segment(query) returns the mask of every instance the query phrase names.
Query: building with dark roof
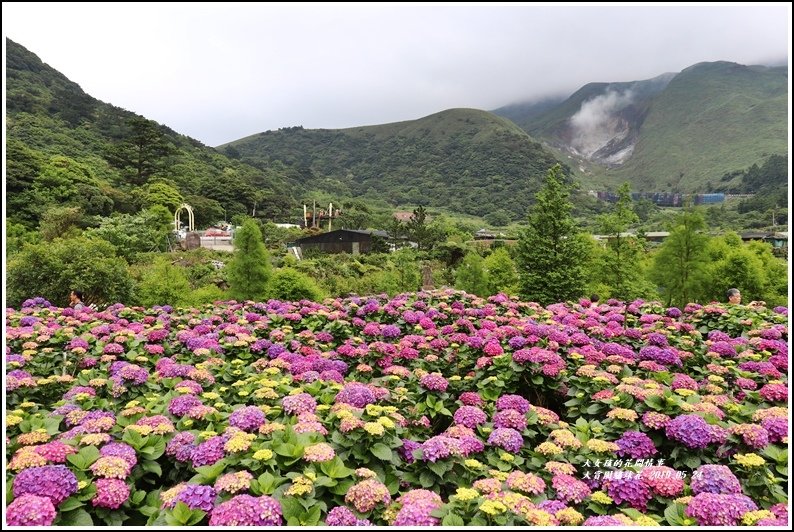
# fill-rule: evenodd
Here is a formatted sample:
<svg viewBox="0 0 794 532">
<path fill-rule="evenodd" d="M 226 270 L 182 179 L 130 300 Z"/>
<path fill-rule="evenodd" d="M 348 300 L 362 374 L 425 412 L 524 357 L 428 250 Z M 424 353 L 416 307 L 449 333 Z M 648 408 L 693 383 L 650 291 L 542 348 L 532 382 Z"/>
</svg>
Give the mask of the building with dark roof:
<svg viewBox="0 0 794 532">
<path fill-rule="evenodd" d="M 373 249 L 373 239 L 377 240 L 379 238 L 385 240 L 389 238 L 389 234 L 385 231 L 371 230 L 360 230 L 341 229 L 296 239 L 295 244 L 301 248 L 302 255 L 314 251 L 324 253 L 347 253 L 351 254 L 370 253 Z"/>
</svg>

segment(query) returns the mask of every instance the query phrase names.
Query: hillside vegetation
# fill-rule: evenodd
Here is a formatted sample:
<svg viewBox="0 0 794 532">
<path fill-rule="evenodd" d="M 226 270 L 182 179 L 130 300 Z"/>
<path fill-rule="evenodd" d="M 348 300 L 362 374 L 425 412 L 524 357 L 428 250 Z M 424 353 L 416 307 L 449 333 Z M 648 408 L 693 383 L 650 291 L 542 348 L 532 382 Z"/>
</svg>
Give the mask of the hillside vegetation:
<svg viewBox="0 0 794 532">
<path fill-rule="evenodd" d="M 626 83 L 592 83 L 584 86 L 565 101 L 543 113 L 526 118 L 513 106 L 496 110 L 497 114 L 513 119 L 527 132 L 550 146 L 555 154 L 574 168 L 576 176 L 592 187 L 615 188 L 621 182 L 630 181 L 635 191 L 709 192 L 716 190 L 721 177 L 728 172 L 735 175 L 755 164 L 762 165 L 770 156 L 787 154 L 788 79 L 785 67 L 748 66 L 722 61 L 696 64 L 675 75 L 666 74 L 650 80 Z M 739 186 L 738 178 L 731 186 Z"/>
<path fill-rule="evenodd" d="M 258 201 L 260 210 L 267 209 L 277 216 L 296 204 L 292 196 L 295 191 L 294 178 L 287 168 L 256 168 L 233 160 L 196 140 L 128 111 L 100 101 L 86 94 L 78 85 L 47 65 L 21 45 L 7 39 L 7 145 L 7 212 L 11 220 L 33 228 L 50 208 L 76 206 L 86 216 L 82 224 L 92 224 L 91 217 L 134 212 L 157 203 L 172 209 L 185 199 L 195 208 L 197 224 L 209 223 L 236 214 L 251 213 L 254 201 Z"/>
<path fill-rule="evenodd" d="M 300 127 L 270 131 L 247 137 L 220 147 L 221 151 L 251 165 L 263 168 L 279 163 L 296 168 L 304 186 L 338 194 L 384 200 L 392 204 L 423 204 L 480 216 L 503 208 L 517 218 L 523 217 L 545 171 L 556 162 L 550 154 L 512 122 L 484 111 L 469 109 L 451 109 L 417 120 L 382 125 L 336 130 L 307 130 Z"/>
</svg>

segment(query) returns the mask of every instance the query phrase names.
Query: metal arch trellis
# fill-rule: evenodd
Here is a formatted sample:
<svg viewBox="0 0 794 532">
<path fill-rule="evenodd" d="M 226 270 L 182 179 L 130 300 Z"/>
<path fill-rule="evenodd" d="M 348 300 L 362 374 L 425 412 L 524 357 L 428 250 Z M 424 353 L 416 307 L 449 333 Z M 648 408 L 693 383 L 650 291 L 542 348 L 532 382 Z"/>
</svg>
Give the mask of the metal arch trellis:
<svg viewBox="0 0 794 532">
<path fill-rule="evenodd" d="M 182 210 L 186 210 L 188 214 L 188 231 L 191 232 L 195 231 L 194 215 L 192 207 L 189 204 L 183 203 L 177 209 L 174 215 L 174 225 L 175 231 L 179 231 L 181 223 L 181 214 Z"/>
</svg>

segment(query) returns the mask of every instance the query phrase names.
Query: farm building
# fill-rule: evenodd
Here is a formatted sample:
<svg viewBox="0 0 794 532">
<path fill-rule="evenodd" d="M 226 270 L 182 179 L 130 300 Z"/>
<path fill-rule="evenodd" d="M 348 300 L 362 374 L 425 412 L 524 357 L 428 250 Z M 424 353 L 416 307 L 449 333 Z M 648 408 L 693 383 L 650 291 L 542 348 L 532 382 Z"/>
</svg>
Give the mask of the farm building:
<svg viewBox="0 0 794 532">
<path fill-rule="evenodd" d="M 373 247 L 373 238 L 386 240 L 389 236 L 387 232 L 374 230 L 359 230 L 341 229 L 306 237 L 296 240 L 295 244 L 300 247 L 303 254 L 312 251 L 317 251 L 325 253 L 348 253 L 352 254 L 367 253 L 371 252 Z"/>
</svg>

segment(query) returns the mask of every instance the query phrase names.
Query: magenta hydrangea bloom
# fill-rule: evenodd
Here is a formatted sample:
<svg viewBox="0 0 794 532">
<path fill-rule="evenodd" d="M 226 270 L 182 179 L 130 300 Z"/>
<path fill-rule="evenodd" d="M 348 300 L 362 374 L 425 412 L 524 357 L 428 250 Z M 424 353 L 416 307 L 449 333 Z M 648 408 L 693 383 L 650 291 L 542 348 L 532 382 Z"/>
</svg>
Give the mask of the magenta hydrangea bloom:
<svg viewBox="0 0 794 532">
<path fill-rule="evenodd" d="M 759 391 L 759 395 L 765 400 L 771 402 L 786 402 L 788 397 L 788 390 L 786 385 L 782 384 L 765 384 Z"/>
<path fill-rule="evenodd" d="M 43 457 L 52 463 L 61 464 L 65 463 L 68 455 L 77 453 L 76 449 L 60 441 L 52 441 L 45 444 L 37 446 L 35 450 L 37 454 Z"/>
<path fill-rule="evenodd" d="M 130 492 L 130 488 L 123 480 L 117 479 L 100 478 L 95 481 L 97 491 L 95 496 L 92 500 L 93 506 L 111 509 L 117 509 L 129 498 Z"/>
<path fill-rule="evenodd" d="M 552 485 L 556 492 L 559 499 L 568 503 L 573 502 L 580 503 L 592 493 L 588 485 L 572 476 L 567 474 L 558 474 L 553 476 L 552 481 Z"/>
<path fill-rule="evenodd" d="M 214 508 L 211 513 L 209 521 L 209 526 L 279 526 L 283 523 L 280 503 L 275 499 L 269 496 L 254 497 L 246 494 L 236 496 Z"/>
<path fill-rule="evenodd" d="M 742 515 L 747 512 L 758 510 L 757 505 L 747 496 L 740 494 L 717 494 L 704 492 L 696 495 L 689 503 L 686 510 L 686 515 L 695 518 L 700 526 L 733 526 L 737 525 Z"/>
<path fill-rule="evenodd" d="M 431 373 L 423 376 L 420 380 L 420 385 L 426 389 L 432 391 L 438 391 L 443 392 L 447 389 L 448 385 L 448 381 L 439 373 Z"/>
<path fill-rule="evenodd" d="M 327 515 L 325 520 L 326 526 L 371 526 L 371 522 L 366 519 L 359 519 L 351 510 L 344 506 L 337 506 L 330 510 Z"/>
<path fill-rule="evenodd" d="M 506 409 L 498 412 L 493 416 L 493 424 L 495 429 L 506 428 L 510 428 L 518 431 L 522 431 L 527 428 L 527 421 L 525 415 L 516 410 L 510 409 Z"/>
<path fill-rule="evenodd" d="M 698 385 L 696 381 L 691 377 L 685 374 L 676 373 L 673 378 L 670 388 L 674 390 L 681 389 L 687 389 L 697 391 L 698 389 Z"/>
<path fill-rule="evenodd" d="M 649 466 L 643 468 L 640 472 L 640 477 L 645 484 L 656 494 L 670 498 L 680 495 L 685 489 L 684 475 L 679 475 L 677 471 L 667 466 Z"/>
<path fill-rule="evenodd" d="M 441 520 L 431 515 L 433 511 L 441 507 L 443 503 L 440 497 L 436 493 L 421 489 L 408 491 L 397 500 L 403 505 L 395 518 L 393 526 L 437 526 Z"/>
<path fill-rule="evenodd" d="M 471 406 L 475 406 L 479 407 L 484 405 L 483 401 L 477 392 L 464 392 L 460 395 L 459 399 L 464 405 Z"/>
<path fill-rule="evenodd" d="M 29 494 L 25 494 L 14 499 L 6 509 L 6 524 L 10 526 L 51 526 L 57 514 L 53 504 L 50 498 Z"/>
<path fill-rule="evenodd" d="M 498 398 L 496 402 L 496 408 L 498 411 L 510 409 L 519 411 L 520 413 L 525 414 L 529 411 L 531 406 L 528 400 L 518 395 L 508 394 Z"/>
<path fill-rule="evenodd" d="M 441 520 L 431 515 L 436 507 L 428 503 L 417 503 L 405 505 L 400 509 L 393 524 L 395 526 L 437 526 Z"/>
<path fill-rule="evenodd" d="M 487 420 L 487 415 L 479 408 L 475 406 L 461 406 L 455 413 L 453 417 L 456 424 L 462 425 L 470 428 L 474 428 L 479 425 L 484 424 Z"/>
</svg>

